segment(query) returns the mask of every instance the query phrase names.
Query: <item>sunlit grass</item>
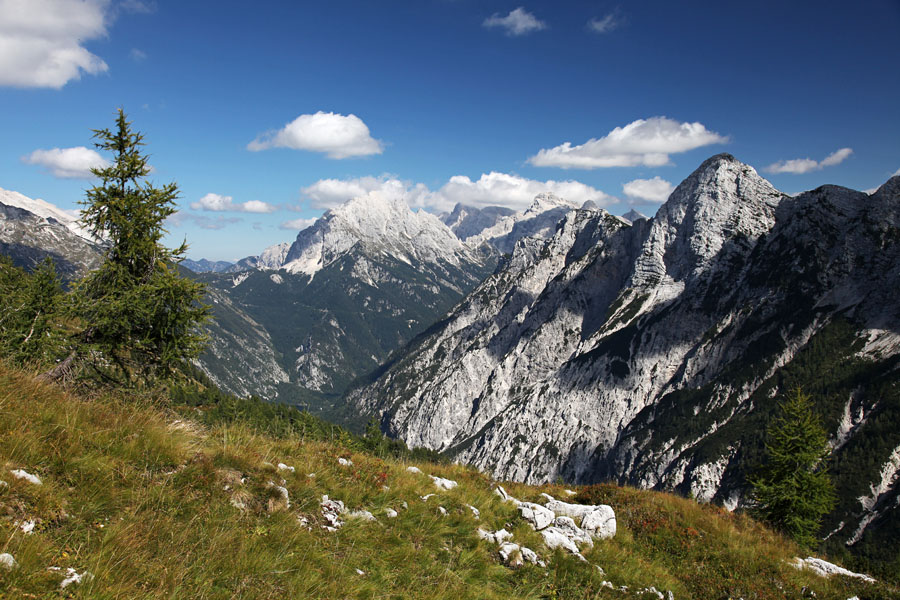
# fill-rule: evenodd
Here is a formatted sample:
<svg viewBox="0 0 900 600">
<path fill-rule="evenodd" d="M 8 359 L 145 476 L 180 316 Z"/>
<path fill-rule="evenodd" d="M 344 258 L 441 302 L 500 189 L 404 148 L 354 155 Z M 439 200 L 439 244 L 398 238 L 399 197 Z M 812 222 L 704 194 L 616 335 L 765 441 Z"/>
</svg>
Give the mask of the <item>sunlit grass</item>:
<svg viewBox="0 0 900 600">
<path fill-rule="evenodd" d="M 415 464 L 424 472 L 458 481 L 457 489 L 440 491 L 426 475 L 406 472 L 407 463 L 385 460 L 327 442 L 261 435 L 249 426 L 234 423 L 206 428 L 190 422 L 149 396 L 140 398 L 111 395 L 83 399 L 35 383 L 28 375 L 0 367 L 0 478 L 9 484 L 0 488 L 0 551 L 13 554 L 20 567 L 0 574 L 0 598 L 324 598 L 471 599 L 636 597 L 635 593 L 651 586 L 680 598 L 798 598 L 805 585 L 821 598 L 891 597 L 888 588 L 838 580 L 826 581 L 785 564 L 801 550 L 750 519 L 670 495 L 609 486 L 579 489 L 580 500 L 609 503 L 617 511 L 619 534 L 584 551 L 587 564 L 561 551 L 549 552 L 511 503 L 503 503 L 493 492 L 493 482 L 483 473 L 458 465 Z M 511 530 L 515 541 L 536 550 L 549 566 L 512 569 L 500 563 L 496 548 L 476 536 L 476 528 Z M 323 494 L 344 502 L 349 510 L 369 510 L 377 522 L 349 518 L 338 532 L 325 532 L 319 506 Z M 541 491 L 566 499 L 563 487 L 504 484 L 512 495 L 537 502 Z M 47 570 L 50 566 L 92 572 L 94 580 L 59 591 L 62 573 Z M 38 487 L 8 475 L 18 467 L 40 476 L 44 484 Z M 291 507 L 285 508 L 271 483 L 288 489 Z M 35 532 L 27 536 L 14 523 L 35 519 Z M 352 460 L 352 466 L 340 466 L 338 456 Z M 276 468 L 280 462 L 295 468 L 293 472 Z M 236 498 L 244 503 L 245 511 L 231 505 Z M 477 520 L 468 505 L 476 506 L 482 515 Z M 400 513 L 396 519 L 386 517 L 388 508 Z"/>
</svg>

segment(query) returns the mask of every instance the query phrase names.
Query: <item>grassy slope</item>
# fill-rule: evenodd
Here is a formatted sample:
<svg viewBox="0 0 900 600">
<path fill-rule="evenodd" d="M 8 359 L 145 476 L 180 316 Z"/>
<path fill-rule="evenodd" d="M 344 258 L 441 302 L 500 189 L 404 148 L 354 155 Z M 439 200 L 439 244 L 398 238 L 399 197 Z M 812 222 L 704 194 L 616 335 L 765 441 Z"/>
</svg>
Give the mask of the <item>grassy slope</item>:
<svg viewBox="0 0 900 600">
<path fill-rule="evenodd" d="M 897 597 L 895 589 L 836 578 L 825 580 L 784 564 L 800 550 L 749 519 L 669 495 L 607 486 L 580 489 L 580 499 L 609 502 L 617 512 L 619 533 L 585 552 L 587 565 L 559 551 L 551 554 L 510 504 L 500 503 L 487 476 L 462 466 L 419 464 L 423 471 L 459 481 L 459 487 L 424 502 L 418 497 L 438 491 L 426 476 L 406 472 L 404 464 L 353 451 L 331 442 L 297 436 L 272 438 L 239 424 L 204 426 L 181 419 L 173 409 L 134 398 L 102 397 L 88 400 L 69 396 L 0 365 L 0 478 L 10 485 L 0 489 L 0 552 L 12 552 L 20 567 L 10 572 L 0 570 L 0 598 L 392 598 L 556 598 L 641 597 L 634 593 L 649 586 L 672 591 L 675 598 L 799 598 L 807 585 L 822 599 Z M 498 562 L 496 548 L 474 535 L 477 527 L 512 529 L 515 541 L 537 550 L 550 566 L 510 569 Z M 319 502 L 323 494 L 376 514 L 378 523 L 351 520 L 335 534 L 320 529 Z M 92 582 L 58 591 L 62 574 L 47 570 L 48 565 L 93 572 Z M 541 491 L 564 497 L 561 487 L 510 484 L 507 489 L 520 499 L 537 500 Z M 265 484 L 283 479 L 292 499 L 289 510 L 268 510 L 277 495 Z M 8 471 L 18 467 L 39 475 L 44 483 L 38 487 L 12 477 Z M 18 520 L 37 520 L 34 534 L 26 535 L 13 524 Z M 296 467 L 296 473 L 278 472 L 270 465 L 283 462 Z M 234 493 L 250 507 L 245 513 L 230 505 Z M 630 587 L 628 593 L 602 587 L 603 580 Z M 297 522 L 300 514 L 311 520 L 311 532 Z M 476 521 L 466 504 L 480 508 L 482 519 Z M 351 457 L 353 467 L 339 466 L 338 456 Z M 385 518 L 387 507 L 400 511 L 397 519 Z M 441 517 L 439 504 L 449 511 Z"/>
</svg>

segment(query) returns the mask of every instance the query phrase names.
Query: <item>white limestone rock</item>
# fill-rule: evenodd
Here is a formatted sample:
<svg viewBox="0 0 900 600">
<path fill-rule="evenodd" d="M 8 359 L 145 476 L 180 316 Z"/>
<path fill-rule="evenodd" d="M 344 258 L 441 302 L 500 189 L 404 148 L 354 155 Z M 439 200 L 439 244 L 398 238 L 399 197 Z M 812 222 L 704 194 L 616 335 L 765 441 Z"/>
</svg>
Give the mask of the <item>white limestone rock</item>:
<svg viewBox="0 0 900 600">
<path fill-rule="evenodd" d="M 22 469 L 15 469 L 10 471 L 12 475 L 18 479 L 22 479 L 32 484 L 37 485 L 42 485 L 42 481 L 35 475 L 31 474 L 26 471 Z"/>
<path fill-rule="evenodd" d="M 551 550 L 560 547 L 574 554 L 580 554 L 578 547 L 572 539 L 567 535 L 565 531 L 555 527 L 549 527 L 540 531 L 546 546 Z"/>
<path fill-rule="evenodd" d="M 435 476 L 430 476 L 432 480 L 437 487 L 441 489 L 447 490 L 451 490 L 457 487 L 458 483 L 455 481 Z"/>
<path fill-rule="evenodd" d="M 828 577 L 835 575 L 860 579 L 868 583 L 873 583 L 877 580 L 868 575 L 853 572 L 827 561 L 813 557 L 808 557 L 804 559 L 797 557 L 790 564 L 798 569 L 808 569 L 822 577 Z"/>
<path fill-rule="evenodd" d="M 407 472 L 418 474 L 422 474 L 422 472 L 418 467 L 412 466 L 408 466 L 406 469 Z"/>
<path fill-rule="evenodd" d="M 520 516 L 529 522 L 535 530 L 541 530 L 547 527 L 553 523 L 555 516 L 554 512 L 541 505 L 529 502 L 520 502 L 518 505 Z"/>
<path fill-rule="evenodd" d="M 385 516 L 392 519 L 398 517 L 398 512 L 390 508 L 385 509 Z"/>
<path fill-rule="evenodd" d="M 337 460 L 340 465 L 346 467 L 353 466 L 353 464 L 352 460 L 343 458 L 344 457 L 339 457 Z"/>
<path fill-rule="evenodd" d="M 571 540 L 577 545 L 586 545 L 593 548 L 593 540 L 590 533 L 579 527 L 571 517 L 562 516 L 554 518 L 553 526 L 561 531 Z"/>
<path fill-rule="evenodd" d="M 323 495 L 320 505 L 321 513 L 327 524 L 322 527 L 329 531 L 335 531 L 343 526 L 344 522 L 339 518 L 346 513 L 346 507 L 342 501 L 329 499 L 328 495 Z"/>
<path fill-rule="evenodd" d="M 11 553 L 2 553 L 0 556 L 0 568 L 8 571 L 17 568 L 18 564 Z"/>
<path fill-rule="evenodd" d="M 295 467 L 286 465 L 285 463 L 278 463 L 277 466 L 278 470 L 284 470 L 293 473 L 295 472 Z"/>
</svg>

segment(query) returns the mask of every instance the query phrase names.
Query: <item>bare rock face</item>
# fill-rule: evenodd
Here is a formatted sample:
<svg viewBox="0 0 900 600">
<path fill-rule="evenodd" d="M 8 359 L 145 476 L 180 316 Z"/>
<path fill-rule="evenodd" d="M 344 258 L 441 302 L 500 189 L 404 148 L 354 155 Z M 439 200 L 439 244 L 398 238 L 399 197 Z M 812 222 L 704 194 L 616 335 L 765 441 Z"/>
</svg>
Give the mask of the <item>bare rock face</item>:
<svg viewBox="0 0 900 600">
<path fill-rule="evenodd" d="M 900 282 L 900 176 L 891 179 L 872 195 L 829 185 L 792 198 L 777 191 L 751 167 L 726 154 L 710 158 L 678 186 L 652 219 L 623 220 L 600 210 L 569 210 L 548 239 L 521 238 L 496 272 L 472 292 L 430 334 L 408 348 L 375 382 L 352 392 L 349 398 L 362 411 L 381 415 L 384 430 L 410 444 L 444 451 L 502 478 L 536 483 L 562 479 L 584 483 L 613 480 L 643 487 L 675 490 L 734 508 L 742 501 L 746 471 L 759 459 L 765 427 L 786 387 L 799 385 L 819 399 L 826 426 L 834 432 L 837 460 L 872 465 L 863 443 L 867 429 L 883 440 L 871 471 L 839 481 L 844 501 L 830 519 L 846 522 L 836 538 L 848 541 L 867 514 L 892 519 L 900 490 L 894 477 L 884 484 L 883 469 L 900 443 L 900 431 L 887 425 L 900 417 L 900 306 L 894 298 Z M 876 498 L 868 510 L 856 498 Z M 831 376 L 840 367 L 842 379 Z"/>
<path fill-rule="evenodd" d="M 31 270 L 47 257 L 53 258 L 58 273 L 66 280 L 74 280 L 100 265 L 103 259 L 103 247 L 80 224 L 76 217 L 43 200 L 29 198 L 19 193 L 0 188 L 0 253 L 10 256 L 16 265 Z"/>
</svg>

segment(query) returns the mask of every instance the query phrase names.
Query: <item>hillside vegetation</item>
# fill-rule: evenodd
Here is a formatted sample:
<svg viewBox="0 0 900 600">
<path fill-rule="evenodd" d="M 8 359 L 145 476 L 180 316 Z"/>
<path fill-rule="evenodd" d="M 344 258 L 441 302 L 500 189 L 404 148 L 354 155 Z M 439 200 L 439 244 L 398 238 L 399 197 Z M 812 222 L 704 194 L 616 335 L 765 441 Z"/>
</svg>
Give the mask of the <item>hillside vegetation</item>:
<svg viewBox="0 0 900 600">
<path fill-rule="evenodd" d="M 586 562 L 560 549 L 550 552 L 514 506 L 494 494 L 495 482 L 467 466 L 415 462 L 421 473 L 407 471 L 411 460 L 395 447 L 377 440 L 366 442 L 316 421 L 258 427 L 239 418 L 248 405 L 195 401 L 195 407 L 164 393 L 112 392 L 76 395 L 36 382 L 31 375 L 0 364 L 0 481 L 0 553 L 12 555 L 16 567 L 0 570 L 0 598 L 655 598 L 820 598 L 900 598 L 892 585 L 838 576 L 827 579 L 788 564 L 802 552 L 790 542 L 743 515 L 666 494 L 603 485 L 576 489 L 575 501 L 610 504 L 617 513 L 617 535 L 581 550 Z M 513 541 L 534 550 L 546 565 L 507 566 L 498 553 L 498 545 L 479 538 L 478 529 L 511 531 Z M 343 526 L 331 532 L 321 506 L 324 495 L 343 502 L 349 511 L 368 510 L 376 520 L 340 515 Z M 562 485 L 531 486 L 503 484 L 518 499 L 538 502 L 541 492 L 572 501 Z M 437 487 L 429 474 L 459 483 L 450 491 Z M 41 479 L 39 485 L 13 475 L 17 469 Z M 274 409 L 273 424 L 294 418 Z"/>
</svg>

